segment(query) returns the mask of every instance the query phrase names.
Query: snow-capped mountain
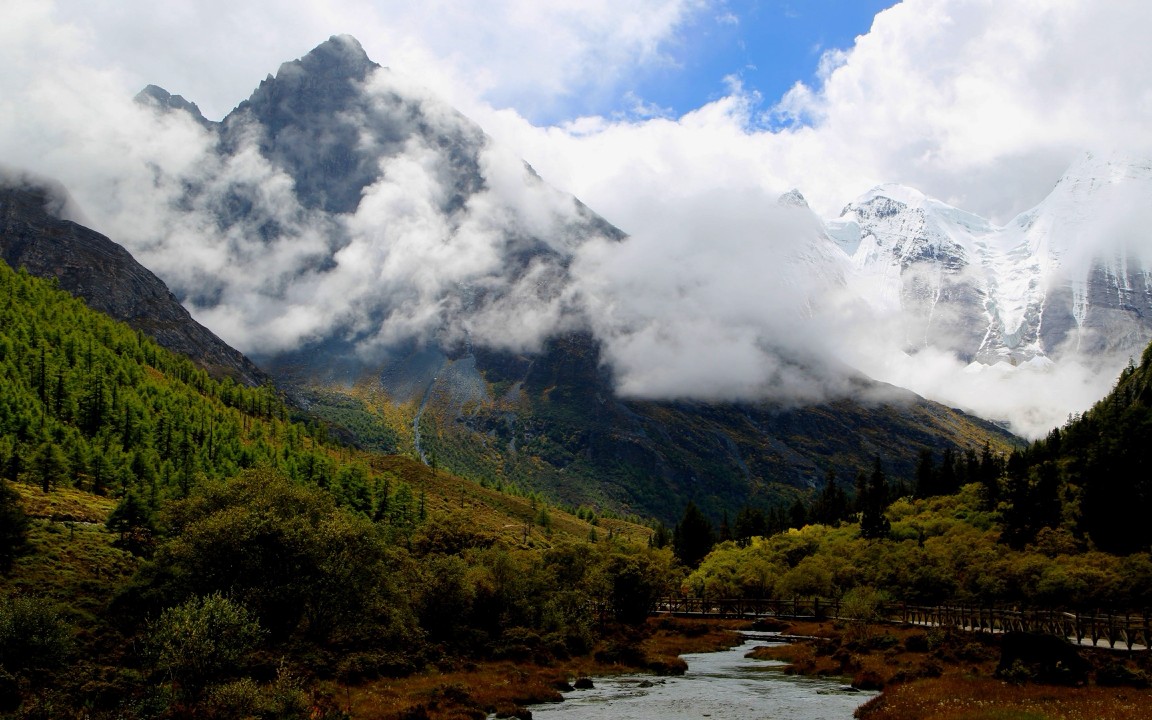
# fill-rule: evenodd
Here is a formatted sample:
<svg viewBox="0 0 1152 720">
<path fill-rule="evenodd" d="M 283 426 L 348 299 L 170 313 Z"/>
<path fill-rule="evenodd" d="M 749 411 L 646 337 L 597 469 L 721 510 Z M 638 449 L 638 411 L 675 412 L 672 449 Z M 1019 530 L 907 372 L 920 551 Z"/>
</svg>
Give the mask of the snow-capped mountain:
<svg viewBox="0 0 1152 720">
<path fill-rule="evenodd" d="M 1152 161 L 1124 155 L 1085 154 L 1074 163 L 1044 201 L 1002 226 L 899 185 L 880 185 L 847 206 L 840 217 L 827 223 L 829 236 L 851 260 L 847 284 L 882 314 L 897 314 L 903 325 L 905 349 L 911 353 L 926 347 L 948 350 L 964 361 L 989 365 L 1001 362 L 1042 364 L 1068 358 L 1107 364 L 1140 352 L 1152 336 L 1152 235 L 1142 222 L 1143 209 L 1152 197 Z"/>
</svg>

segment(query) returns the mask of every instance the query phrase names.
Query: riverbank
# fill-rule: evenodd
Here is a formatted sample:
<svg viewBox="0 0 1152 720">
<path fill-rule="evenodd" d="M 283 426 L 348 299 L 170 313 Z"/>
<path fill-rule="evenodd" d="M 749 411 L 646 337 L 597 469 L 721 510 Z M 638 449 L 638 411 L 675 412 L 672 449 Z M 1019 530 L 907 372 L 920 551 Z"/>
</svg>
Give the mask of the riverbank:
<svg viewBox="0 0 1152 720">
<path fill-rule="evenodd" d="M 664 618 L 651 620 L 642 628 L 617 632 L 599 645 L 591 656 L 563 659 L 550 658 L 448 663 L 405 678 L 377 680 L 354 687 L 333 687 L 329 704 L 348 712 L 355 720 L 479 720 L 493 713 L 500 717 L 531 717 L 526 705 L 562 700 L 561 692 L 579 679 L 642 672 L 664 675 L 682 675 L 688 665 L 678 656 L 689 653 L 720 651 L 738 645 L 743 640 L 734 631 L 750 627 L 746 620 L 687 620 Z"/>
<path fill-rule="evenodd" d="M 1028 669 L 1022 663 L 1011 675 L 1013 682 L 995 677 L 1001 657 L 1001 636 L 886 625 L 857 625 L 828 622 L 796 622 L 785 626 L 784 633 L 810 638 L 790 645 L 757 648 L 750 656 L 788 662 L 787 673 L 851 677 L 856 687 L 883 690 L 882 694 L 857 710 L 857 717 L 864 720 L 1117 720 L 1152 716 L 1152 691 L 1146 687 L 1152 660 L 1147 653 L 1125 653 L 1081 647 L 1078 655 L 1086 661 L 1083 684 L 1066 685 L 1036 682 L 1028 677 Z"/>
</svg>

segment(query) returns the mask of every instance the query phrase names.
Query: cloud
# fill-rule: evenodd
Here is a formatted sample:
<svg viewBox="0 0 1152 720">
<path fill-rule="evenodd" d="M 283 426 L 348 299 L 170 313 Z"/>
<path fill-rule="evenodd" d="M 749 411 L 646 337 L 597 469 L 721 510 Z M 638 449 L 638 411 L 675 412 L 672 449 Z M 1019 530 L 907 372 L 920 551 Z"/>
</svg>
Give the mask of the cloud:
<svg viewBox="0 0 1152 720">
<path fill-rule="evenodd" d="M 14 0 L 16 8 L 5 8 L 6 23 L 24 13 L 42 15 L 59 27 L 70 26 L 73 37 L 85 39 L 78 56 L 89 67 L 119 66 L 133 92 L 152 82 L 198 103 L 209 119 L 219 119 L 251 92 L 254 83 L 287 60 L 301 56 L 327 36 L 354 33 L 374 60 L 420 78 L 423 83 L 459 106 L 465 98 L 480 99 L 498 106 L 516 106 L 529 117 L 539 118 L 564 111 L 570 102 L 598 108 L 615 99 L 618 84 L 638 68 L 668 64 L 665 45 L 690 18 L 705 11 L 708 3 L 697 0 L 639 0 L 627 3 L 580 0 L 507 0 L 479 3 L 414 3 L 397 0 L 341 0 L 334 2 L 282 0 L 274 5 L 248 0 L 173 0 L 162 5 L 142 0 Z"/>
<path fill-rule="evenodd" d="M 908 0 L 878 14 L 869 33 L 859 37 L 854 47 L 824 54 L 817 87 L 798 84 L 776 103 L 771 115 L 790 126 L 767 122 L 755 101 L 738 90 L 673 122 L 588 119 L 561 127 L 533 128 L 511 112 L 492 112 L 477 118 L 489 130 L 521 152 L 547 178 L 601 209 L 619 195 L 617 182 L 658 153 L 670 178 L 701 171 L 696 161 L 708 161 L 782 189 L 798 186 L 822 215 L 835 215 L 846 202 L 880 182 L 901 182 L 959 207 L 1004 222 L 1042 199 L 1080 150 L 1125 144 L 1146 152 L 1152 143 L 1143 129 L 1152 117 L 1152 81 L 1144 71 L 1152 60 L 1152 48 L 1142 37 L 1152 20 L 1152 6 L 1135 1 L 1108 3 L 1106 7 L 1083 0 L 1062 3 L 937 0 Z"/>
<path fill-rule="evenodd" d="M 667 205 L 659 192 L 633 198 L 650 213 L 643 228 L 621 244 L 591 244 L 583 247 L 574 271 L 596 334 L 606 342 L 606 355 L 615 370 L 619 391 L 628 396 L 659 398 L 733 399 L 767 397 L 787 402 L 818 401 L 845 389 L 844 368 L 835 365 L 836 353 L 822 303 L 842 288 L 841 264 L 821 246 L 821 228 L 807 208 L 784 207 L 755 188 L 718 187 L 711 193 L 689 196 Z"/>
<path fill-rule="evenodd" d="M 1152 8 L 1139 1 L 907 0 L 881 13 L 853 48 L 824 54 L 815 86 L 796 85 L 784 98 L 760 98 L 733 84 L 726 95 L 677 118 L 640 103 L 629 118 L 602 112 L 632 71 L 671 64 L 667 49 L 692 18 L 726 6 L 686 0 L 649 0 L 630 4 L 512 0 L 466 8 L 430 4 L 286 0 L 273 12 L 255 2 L 14 2 L 0 30 L 0 161 L 61 180 L 97 229 L 114 236 L 191 300 L 198 319 L 243 348 L 289 349 L 338 327 L 368 348 L 439 331 L 501 347 L 529 349 L 548 331 L 588 324 L 602 338 L 623 390 L 639 396 L 815 398 L 841 387 L 844 363 L 995 418 L 1019 411 L 1020 427 L 1035 428 L 1080 408 L 1102 385 L 1099 371 L 1039 370 L 1045 393 L 1015 394 L 1025 374 L 969 373 L 951 358 L 922 351 L 906 359 L 900 323 L 862 308 L 838 290 L 837 278 L 802 273 L 816 235 L 807 215 L 775 206 L 778 195 L 799 187 L 819 214 L 834 217 L 843 205 L 876 184 L 894 180 L 1002 223 L 1041 200 L 1078 151 L 1120 143 L 1148 153 L 1152 100 L 1152 47 L 1143 36 Z M 386 158 L 355 212 L 333 218 L 300 203 L 289 177 L 249 146 L 224 160 L 214 157 L 210 133 L 177 114 L 159 115 L 130 101 L 143 84 L 155 83 L 198 103 L 209 118 L 220 118 L 282 62 L 302 55 L 330 34 L 354 31 L 373 59 L 398 70 L 389 77 L 404 93 L 445 97 L 497 139 L 476 161 L 487 187 L 449 217 L 443 213 L 452 172 L 428 145 L 414 140 Z M 565 196 L 524 178 L 521 156 L 547 181 L 576 196 L 631 235 L 629 242 L 593 241 L 583 246 L 565 229 L 578 214 Z M 547 238 L 556 257 L 571 263 L 567 281 L 559 264 L 527 264 L 508 276 L 501 265 L 530 238 Z M 223 226 L 215 219 L 222 202 L 235 195 L 261 210 L 250 221 Z M 540 122 L 581 102 L 588 116 L 556 126 Z M 428 120 L 451 130 L 459 118 L 426 101 Z M 1115 223 L 1140 228 L 1126 215 Z"/>
</svg>

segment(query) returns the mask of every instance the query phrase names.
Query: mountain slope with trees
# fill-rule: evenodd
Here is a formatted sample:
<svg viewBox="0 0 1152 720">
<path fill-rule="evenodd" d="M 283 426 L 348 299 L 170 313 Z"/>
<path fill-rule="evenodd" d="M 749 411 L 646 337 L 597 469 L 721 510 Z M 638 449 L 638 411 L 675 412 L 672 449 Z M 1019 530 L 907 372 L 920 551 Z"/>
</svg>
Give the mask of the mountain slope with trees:
<svg viewBox="0 0 1152 720">
<path fill-rule="evenodd" d="M 30 273 L 39 277 L 56 277 L 60 287 L 85 300 L 89 306 L 140 330 L 163 346 L 191 358 L 215 378 L 228 377 L 243 385 L 258 386 L 267 382 L 269 378 L 248 359 L 194 320 L 158 277 L 141 265 L 122 247 L 99 233 L 62 217 L 70 202 L 64 189 L 49 182 L 17 177 L 0 177 L 0 258 L 14 268 L 24 267 Z"/>
<path fill-rule="evenodd" d="M 408 458 L 366 454 L 331 441 L 322 426 L 295 423 L 274 391 L 210 379 L 205 371 L 40 279 L 0 263 L 0 599 L 0 712 L 26 717 L 59 717 L 83 706 L 90 717 L 341 717 L 326 687 L 415 672 L 427 666 L 501 657 L 556 661 L 594 649 L 606 624 L 636 624 L 676 572 L 670 551 L 646 547 L 647 528 L 580 510 L 578 518 L 533 497 L 511 495 L 439 472 Z"/>
</svg>

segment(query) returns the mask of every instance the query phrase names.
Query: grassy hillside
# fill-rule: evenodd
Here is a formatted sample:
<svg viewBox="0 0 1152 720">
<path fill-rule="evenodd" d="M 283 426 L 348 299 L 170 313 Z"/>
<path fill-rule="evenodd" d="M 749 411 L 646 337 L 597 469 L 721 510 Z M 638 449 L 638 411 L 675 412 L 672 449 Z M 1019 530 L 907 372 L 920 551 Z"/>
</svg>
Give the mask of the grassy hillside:
<svg viewBox="0 0 1152 720">
<path fill-rule="evenodd" d="M 418 427 L 423 453 L 444 468 L 492 486 L 514 486 L 569 506 L 586 506 L 623 515 L 637 514 L 673 524 L 691 500 L 715 522 L 748 506 L 766 513 L 812 498 L 830 469 L 848 482 L 880 457 L 889 476 L 911 483 L 920 453 L 952 448 L 960 454 L 990 444 L 999 452 L 1017 441 L 1001 428 L 901 390 L 858 379 L 859 396 L 806 407 L 791 407 L 762 403 L 724 403 L 645 401 L 618 398 L 594 339 L 578 334 L 553 339 L 538 355 L 521 356 L 478 350 L 455 358 L 428 349 L 392 358 L 380 367 L 364 368 L 359 376 L 324 381 L 324 369 L 307 366 L 307 358 L 273 368 L 274 373 L 291 381 L 294 394 L 337 423 L 343 406 L 355 402 L 361 410 L 348 428 L 351 437 L 364 433 L 366 419 L 387 430 L 401 448 L 415 448 L 414 427 Z"/>
</svg>

